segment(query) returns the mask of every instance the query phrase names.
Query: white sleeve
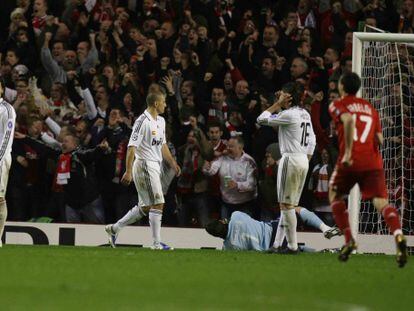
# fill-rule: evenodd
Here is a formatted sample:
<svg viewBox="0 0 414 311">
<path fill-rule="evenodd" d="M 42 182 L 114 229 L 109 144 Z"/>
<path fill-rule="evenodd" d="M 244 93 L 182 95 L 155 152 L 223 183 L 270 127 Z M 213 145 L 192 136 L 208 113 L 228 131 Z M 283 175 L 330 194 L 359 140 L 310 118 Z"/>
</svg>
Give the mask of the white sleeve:
<svg viewBox="0 0 414 311">
<path fill-rule="evenodd" d="M 57 149 L 61 149 L 61 145 L 57 140 L 46 133 L 42 133 L 41 136 L 41 140 L 46 144 L 52 147 L 53 148 Z"/>
<path fill-rule="evenodd" d="M 96 108 L 94 100 L 89 88 L 87 88 L 81 90 L 81 93 L 85 101 L 85 105 L 87 112 L 88 119 L 91 120 L 95 119 L 98 114 L 97 108 Z"/>
<path fill-rule="evenodd" d="M 146 132 L 147 127 L 147 123 L 145 121 L 146 117 L 142 118 L 139 118 L 134 124 L 132 131 L 132 133 L 129 140 L 128 147 L 133 146 L 138 148 L 141 144 Z"/>
<path fill-rule="evenodd" d="M 52 119 L 53 118 L 48 117 L 45 121 L 46 124 L 53 133 L 54 134 L 57 136 L 60 134 L 61 128 L 59 124 Z"/>
<path fill-rule="evenodd" d="M 207 170 L 203 168 L 203 173 L 208 176 L 212 176 L 216 174 L 220 168 L 222 164 L 222 161 L 223 157 L 219 157 L 218 159 L 214 160 L 211 164 L 211 165 L 210 169 Z"/>
<path fill-rule="evenodd" d="M 7 119 L 6 116 L 7 114 L 3 112 L 3 110 L 0 106 L 0 126 L 3 127 L 2 131 L 1 131 L 3 135 L 0 136 L 0 150 L 3 150 L 3 143 L 5 142 L 6 128 Z M 1 153 L 0 156 L 0 163 L 2 159 Z"/>
<path fill-rule="evenodd" d="M 311 127 L 311 131 L 309 136 L 309 140 L 307 148 L 307 155 L 308 155 L 312 156 L 316 147 L 316 137 L 313 130 L 313 127 Z"/>
<path fill-rule="evenodd" d="M 163 138 L 162 136 L 163 141 L 162 144 L 166 144 L 167 143 L 166 134 L 166 127 L 165 120 L 164 118 L 164 123 L 163 134 Z"/>
<path fill-rule="evenodd" d="M 0 162 L 2 161 L 4 156 L 6 155 L 6 151 L 8 147 L 11 138 L 12 139 L 13 139 L 12 135 L 13 135 L 12 127 L 8 127 L 9 123 L 8 113 L 0 109 L 0 124 L 3 128 L 2 134 L 0 137 Z M 9 108 L 12 109 L 14 108 Z"/>
<path fill-rule="evenodd" d="M 273 114 L 273 115 L 268 111 L 264 111 L 257 119 L 257 123 L 260 125 L 266 125 L 274 127 L 276 127 L 280 125 L 287 125 L 295 123 L 295 122 L 290 113 L 283 111 L 277 114 Z"/>
<path fill-rule="evenodd" d="M 7 102 L 12 103 L 14 102 L 17 97 L 17 91 L 13 89 L 6 87 L 5 90 L 4 94 L 4 98 Z"/>
</svg>

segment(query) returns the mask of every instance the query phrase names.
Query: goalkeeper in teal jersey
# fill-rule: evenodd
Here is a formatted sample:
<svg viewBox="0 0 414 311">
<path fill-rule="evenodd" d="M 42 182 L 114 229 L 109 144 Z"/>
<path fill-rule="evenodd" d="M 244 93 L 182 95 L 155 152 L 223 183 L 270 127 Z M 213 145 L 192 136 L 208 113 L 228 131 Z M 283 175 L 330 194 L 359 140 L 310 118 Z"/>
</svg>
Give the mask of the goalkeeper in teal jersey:
<svg viewBox="0 0 414 311">
<path fill-rule="evenodd" d="M 237 211 L 231 215 L 230 221 L 222 220 L 215 220 L 206 225 L 206 231 L 213 236 L 224 239 L 223 248 L 225 250 L 244 250 L 267 251 L 273 244 L 279 221 L 265 222 L 258 221 L 252 218 L 248 214 Z M 316 228 L 322 231 L 325 237 L 329 239 L 336 235 L 340 235 L 340 231 L 335 227 L 329 227 L 315 214 L 305 208 L 299 207 L 295 210 L 300 216 L 304 223 L 308 225 Z"/>
</svg>

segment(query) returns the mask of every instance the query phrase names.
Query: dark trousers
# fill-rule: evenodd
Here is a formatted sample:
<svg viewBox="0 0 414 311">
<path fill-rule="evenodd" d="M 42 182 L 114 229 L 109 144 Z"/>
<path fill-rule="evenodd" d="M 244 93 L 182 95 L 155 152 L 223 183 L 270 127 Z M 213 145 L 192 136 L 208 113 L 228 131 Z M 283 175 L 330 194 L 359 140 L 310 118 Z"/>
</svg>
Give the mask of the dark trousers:
<svg viewBox="0 0 414 311">
<path fill-rule="evenodd" d="M 181 196 L 181 203 L 178 215 L 179 225 L 182 226 L 188 226 L 193 223 L 191 221 L 193 217 L 196 217 L 198 225 L 204 228 L 207 224 L 210 218 L 209 198 L 207 193 L 194 193 L 190 194 L 186 194 Z"/>
</svg>

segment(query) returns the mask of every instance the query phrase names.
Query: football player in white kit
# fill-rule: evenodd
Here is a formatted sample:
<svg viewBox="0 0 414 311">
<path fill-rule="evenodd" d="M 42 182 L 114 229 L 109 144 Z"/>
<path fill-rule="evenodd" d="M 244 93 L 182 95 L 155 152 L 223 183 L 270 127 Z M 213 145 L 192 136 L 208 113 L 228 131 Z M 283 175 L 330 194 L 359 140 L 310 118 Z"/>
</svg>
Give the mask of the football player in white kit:
<svg viewBox="0 0 414 311">
<path fill-rule="evenodd" d="M 9 172 L 12 160 L 11 156 L 11 152 L 14 134 L 16 114 L 14 108 L 2 98 L 5 91 L 5 86 L 4 82 L 0 77 L 0 248 L 2 244 L 1 238 L 3 233 L 4 226 L 7 216 L 6 192 Z"/>
<path fill-rule="evenodd" d="M 311 118 L 308 112 L 299 106 L 303 88 L 299 83 L 289 83 L 284 85 L 276 102 L 259 116 L 257 120 L 258 124 L 278 127 L 278 136 L 282 157 L 280 161 L 277 179 L 277 190 L 281 211 L 281 215 L 274 243 L 271 252 L 293 253 L 297 253 L 298 248 L 296 231 L 297 221 L 295 209 L 298 205 L 299 201 L 304 185 L 309 165 L 309 160 L 313 153 L 316 145 L 316 141 L 311 122 Z M 288 244 L 288 248 L 284 250 L 280 249 L 285 233 Z"/>
<path fill-rule="evenodd" d="M 165 96 L 161 93 L 149 93 L 146 100 L 147 104 L 147 108 L 143 114 L 135 121 L 129 142 L 126 160 L 126 171 L 123 176 L 121 182 L 125 185 L 129 185 L 133 179 L 138 193 L 138 205 L 134 207 L 122 218 L 116 223 L 112 225 L 107 225 L 105 229 L 108 234 L 111 246 L 115 247 L 116 238 L 120 230 L 127 225 L 136 222 L 144 216 L 148 214 L 153 240 L 152 249 L 168 250 L 172 248 L 161 242 L 161 223 L 164 200 L 161 178 L 161 163 L 163 159 L 175 170 L 177 177 L 181 172 L 180 168 L 171 154 L 166 142 L 165 133 L 165 119 L 159 115 L 163 114 L 166 107 Z"/>
</svg>

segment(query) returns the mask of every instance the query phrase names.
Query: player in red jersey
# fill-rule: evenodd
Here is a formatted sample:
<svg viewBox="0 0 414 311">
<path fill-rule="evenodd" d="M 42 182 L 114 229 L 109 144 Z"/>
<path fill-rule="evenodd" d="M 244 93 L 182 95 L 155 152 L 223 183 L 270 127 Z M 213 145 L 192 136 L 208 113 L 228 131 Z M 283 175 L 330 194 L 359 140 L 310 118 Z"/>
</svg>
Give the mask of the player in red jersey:
<svg viewBox="0 0 414 311">
<path fill-rule="evenodd" d="M 378 146 L 383 143 L 383 138 L 379 115 L 373 106 L 367 101 L 355 96 L 362 82 L 356 73 L 343 74 L 338 85 L 341 99 L 332 103 L 329 108 L 329 112 L 336 126 L 340 148 L 338 160 L 330 181 L 329 199 L 336 224 L 345 236 L 345 244 L 342 248 L 339 257 L 340 261 L 347 261 L 350 254 L 357 246 L 351 232 L 344 198 L 357 182 L 360 187 L 363 199 L 371 199 L 375 208 L 381 213 L 388 227 L 395 237 L 397 249 L 397 261 L 399 266 L 403 267 L 407 260 L 407 251 L 406 240 L 402 233 L 399 215 L 396 209 L 389 204 L 382 159 Z"/>
</svg>

